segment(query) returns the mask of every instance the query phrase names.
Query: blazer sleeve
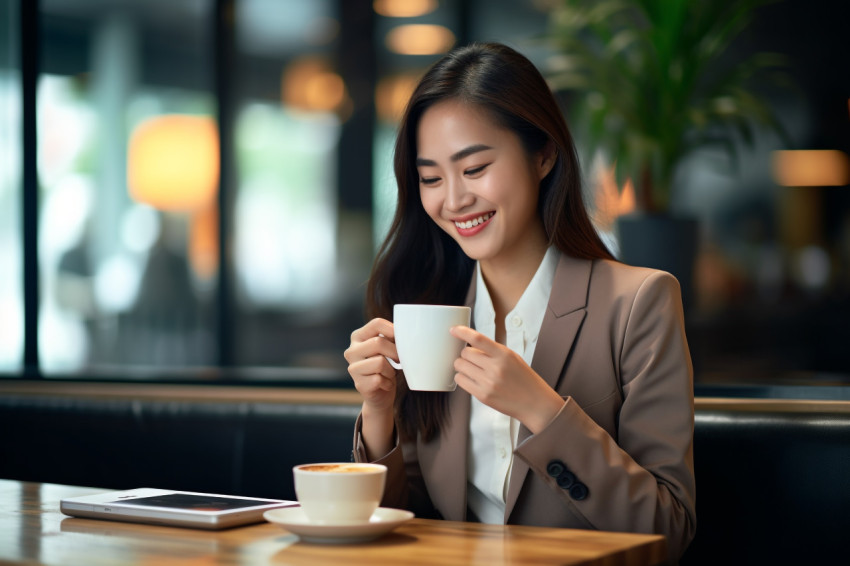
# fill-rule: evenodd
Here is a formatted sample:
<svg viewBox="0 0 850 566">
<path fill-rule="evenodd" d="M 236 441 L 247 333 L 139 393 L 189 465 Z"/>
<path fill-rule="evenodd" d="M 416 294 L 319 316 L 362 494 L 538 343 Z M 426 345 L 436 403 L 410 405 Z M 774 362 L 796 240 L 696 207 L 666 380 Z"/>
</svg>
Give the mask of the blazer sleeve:
<svg viewBox="0 0 850 566">
<path fill-rule="evenodd" d="M 381 464 L 387 467 L 387 478 L 381 506 L 393 508 L 407 509 L 414 512 L 417 517 L 424 518 L 442 518 L 430 500 L 418 462 L 416 446 L 415 442 L 402 442 L 397 431 L 395 437 L 395 444 L 392 450 L 384 456 L 371 463 Z M 353 445 L 352 460 L 356 462 L 369 462 L 362 437 L 362 414 L 356 419 Z"/>
<path fill-rule="evenodd" d="M 566 397 L 564 406 L 546 429 L 526 439 L 517 449 L 516 454 L 528 463 L 538 479 L 550 486 L 554 501 L 571 506 L 593 526 L 601 530 L 655 533 L 667 536 L 669 561 L 676 562 L 694 536 L 696 521 L 692 444 L 693 434 L 693 373 L 685 333 L 679 286 L 675 278 L 664 272 L 652 271 L 637 288 L 619 331 L 618 344 L 612 353 L 618 359 L 622 398 L 615 438 L 599 425 L 570 397 Z M 562 489 L 546 469 L 553 460 L 563 464 L 586 489 L 586 493 Z M 585 379 L 595 379 L 589 372 Z"/>
</svg>

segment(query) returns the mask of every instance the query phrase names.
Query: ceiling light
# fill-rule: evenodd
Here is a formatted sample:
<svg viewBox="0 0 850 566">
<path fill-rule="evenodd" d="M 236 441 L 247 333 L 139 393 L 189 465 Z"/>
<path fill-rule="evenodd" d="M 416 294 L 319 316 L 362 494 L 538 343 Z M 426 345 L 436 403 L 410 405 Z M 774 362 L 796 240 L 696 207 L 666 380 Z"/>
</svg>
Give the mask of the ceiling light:
<svg viewBox="0 0 850 566">
<path fill-rule="evenodd" d="M 437 7 L 437 0 L 374 0 L 373 5 L 374 11 L 382 16 L 389 17 L 416 17 L 424 15 L 434 11 Z"/>
<path fill-rule="evenodd" d="M 845 152 L 837 150 L 796 150 L 792 151 L 774 151 L 772 167 L 774 180 L 781 186 L 797 187 L 810 186 L 842 186 L 850 184 L 850 159 Z"/>
<path fill-rule="evenodd" d="M 405 55 L 433 55 L 447 52 L 455 44 L 455 36 L 448 28 L 436 25 L 416 24 L 396 26 L 387 34 L 386 45 L 391 51 Z"/>
</svg>

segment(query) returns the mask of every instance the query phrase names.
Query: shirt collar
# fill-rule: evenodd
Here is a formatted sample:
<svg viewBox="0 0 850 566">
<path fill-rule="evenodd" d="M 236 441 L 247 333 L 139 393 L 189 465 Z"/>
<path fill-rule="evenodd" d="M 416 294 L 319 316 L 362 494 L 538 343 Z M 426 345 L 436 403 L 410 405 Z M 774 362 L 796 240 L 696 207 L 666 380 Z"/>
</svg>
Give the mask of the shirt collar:
<svg viewBox="0 0 850 566">
<path fill-rule="evenodd" d="M 531 281 L 514 308 L 506 317 L 510 318 L 518 315 L 525 323 L 525 329 L 533 329 L 534 339 L 538 333 L 548 304 L 560 254 L 555 246 L 550 246 L 547 250 L 541 263 Z M 492 339 L 495 334 L 495 312 L 489 292 L 481 272 L 480 261 L 476 265 L 476 291 L 473 311 L 475 328 Z"/>
<path fill-rule="evenodd" d="M 475 301 L 473 309 L 473 315 L 475 328 L 484 335 L 494 339 L 495 332 L 495 313 L 491 298 L 481 271 L 480 262 L 476 262 L 476 286 Z"/>
</svg>

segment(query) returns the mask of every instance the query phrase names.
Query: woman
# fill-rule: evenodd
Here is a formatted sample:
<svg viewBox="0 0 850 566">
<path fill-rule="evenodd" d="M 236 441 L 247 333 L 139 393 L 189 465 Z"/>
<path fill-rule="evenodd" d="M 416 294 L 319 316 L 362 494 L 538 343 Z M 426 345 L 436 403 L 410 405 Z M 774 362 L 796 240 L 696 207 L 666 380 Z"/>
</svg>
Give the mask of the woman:
<svg viewBox="0 0 850 566">
<path fill-rule="evenodd" d="M 354 459 L 383 463 L 390 468 L 383 506 L 409 508 L 419 515 L 460 520 L 659 533 L 667 535 L 670 561 L 675 562 L 693 537 L 695 488 L 692 457 L 693 415 L 692 370 L 685 334 L 679 285 L 668 273 L 623 265 L 613 260 L 591 224 L 583 202 L 578 161 L 569 130 L 543 77 L 524 56 L 500 44 L 476 44 L 452 52 L 429 69 L 412 95 L 401 124 L 394 152 L 399 204 L 389 234 L 378 255 L 367 289 L 368 324 L 354 332 L 345 356 L 363 404 L 355 435 Z M 457 390 L 451 393 L 411 392 L 387 358 L 397 360 L 391 314 L 395 303 L 467 304 L 473 308 L 473 328 L 456 327 L 450 332 L 468 344 L 455 364 Z"/>
</svg>

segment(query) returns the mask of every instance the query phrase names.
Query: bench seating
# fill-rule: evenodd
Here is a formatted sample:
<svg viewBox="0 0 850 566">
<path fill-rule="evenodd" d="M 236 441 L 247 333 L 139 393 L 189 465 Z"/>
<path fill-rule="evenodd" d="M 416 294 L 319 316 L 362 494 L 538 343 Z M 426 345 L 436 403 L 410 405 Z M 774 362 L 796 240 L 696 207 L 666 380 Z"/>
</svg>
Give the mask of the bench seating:
<svg viewBox="0 0 850 566">
<path fill-rule="evenodd" d="M 697 533 L 683 560 L 682 565 L 779 564 L 847 564 L 850 553 L 845 542 L 850 521 L 850 401 L 781 401 L 742 399 L 698 399 L 696 404 L 694 449 L 697 490 Z"/>
<path fill-rule="evenodd" d="M 72 384 L 57 384 L 61 394 L 49 394 L 50 384 L 35 384 L 34 392 L 0 393 L 0 430 L 4 431 L 0 452 L 0 478 L 121 489 L 149 487 L 286 499 L 295 499 L 291 467 L 304 462 L 350 461 L 353 425 L 359 410 L 355 392 L 309 391 L 277 392 L 263 388 L 251 389 L 155 386 L 122 386 L 118 383 L 76 387 Z"/>
<path fill-rule="evenodd" d="M 291 499 L 295 498 L 290 468 L 297 463 L 349 460 L 353 425 L 360 406 L 355 391 L 319 391 L 254 388 L 102 384 L 0 384 L 0 474 L 1 478 L 113 488 L 155 487 Z M 682 561 L 682 565 L 725 564 L 821 564 L 844 563 L 849 552 L 843 544 L 850 510 L 850 402 L 697 398 L 695 450 L 698 525 L 696 538 Z"/>
</svg>

